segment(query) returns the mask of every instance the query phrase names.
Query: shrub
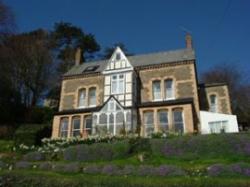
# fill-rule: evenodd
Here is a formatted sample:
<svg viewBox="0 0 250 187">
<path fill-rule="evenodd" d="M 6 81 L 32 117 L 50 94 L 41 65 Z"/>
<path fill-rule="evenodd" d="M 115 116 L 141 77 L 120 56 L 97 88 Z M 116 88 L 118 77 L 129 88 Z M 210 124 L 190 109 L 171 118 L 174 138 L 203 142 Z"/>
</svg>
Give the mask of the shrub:
<svg viewBox="0 0 250 187">
<path fill-rule="evenodd" d="M 3 169 L 7 168 L 8 165 L 2 161 L 0 159 L 0 170 Z"/>
<path fill-rule="evenodd" d="M 129 152 L 130 154 L 134 154 L 139 153 L 146 152 L 150 153 L 151 151 L 150 140 L 145 138 L 140 138 L 141 137 L 137 138 L 133 138 L 129 140 L 130 147 Z"/>
<path fill-rule="evenodd" d="M 121 175 L 132 175 L 136 173 L 136 167 L 132 165 L 125 165 L 123 169 L 121 171 Z"/>
<path fill-rule="evenodd" d="M 39 169 L 48 171 L 52 169 L 52 164 L 49 162 L 43 162 L 39 164 Z"/>
<path fill-rule="evenodd" d="M 28 146 L 37 145 L 41 145 L 41 140 L 45 137 L 50 137 L 51 131 L 50 127 L 47 125 L 30 124 L 28 125 L 22 125 L 16 130 L 14 140 L 16 145 L 18 145 L 23 144 Z M 44 133 L 45 130 L 48 133 Z M 43 134 L 43 136 L 40 135 Z"/>
<path fill-rule="evenodd" d="M 115 165 L 105 165 L 102 170 L 102 174 L 111 175 L 119 175 L 120 173 L 120 172 L 119 168 Z"/>
<path fill-rule="evenodd" d="M 20 169 L 27 169 L 32 167 L 32 164 L 29 162 L 24 161 L 20 161 L 15 164 L 15 168 Z"/>
<path fill-rule="evenodd" d="M 102 167 L 97 165 L 90 165 L 85 167 L 84 166 L 83 172 L 89 174 L 96 174 L 101 173 L 102 169 Z"/>
<path fill-rule="evenodd" d="M 34 152 L 30 152 L 26 154 L 23 156 L 23 160 L 28 161 L 41 161 L 45 160 L 45 155 L 43 153 L 36 151 Z"/>
<path fill-rule="evenodd" d="M 154 173 L 155 171 L 154 175 L 163 176 L 182 176 L 186 174 L 182 169 L 175 166 L 167 165 L 162 165 L 158 167 L 156 167 Z"/>
<path fill-rule="evenodd" d="M 75 173 L 79 172 L 81 169 L 80 164 L 78 163 L 67 163 L 69 164 L 64 164 L 63 170 L 64 172 Z"/>
<path fill-rule="evenodd" d="M 129 151 L 129 146 L 127 141 L 117 141 L 119 142 L 103 143 L 98 143 L 90 145 L 82 144 L 83 145 L 72 146 L 65 149 L 63 153 L 63 158 L 68 161 L 85 161 L 106 160 L 110 160 L 119 158 L 123 158 L 127 156 Z"/>
<path fill-rule="evenodd" d="M 137 173 L 136 174 L 140 176 L 149 176 L 154 175 L 155 171 L 155 168 L 153 166 L 147 165 L 140 165 L 137 170 Z"/>
</svg>

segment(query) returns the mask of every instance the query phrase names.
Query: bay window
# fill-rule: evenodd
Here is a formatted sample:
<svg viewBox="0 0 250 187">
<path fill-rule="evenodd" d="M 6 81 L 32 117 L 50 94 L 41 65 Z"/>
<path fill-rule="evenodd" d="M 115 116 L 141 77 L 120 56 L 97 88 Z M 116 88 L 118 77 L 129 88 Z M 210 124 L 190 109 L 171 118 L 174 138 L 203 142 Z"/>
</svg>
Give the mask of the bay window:
<svg viewBox="0 0 250 187">
<path fill-rule="evenodd" d="M 175 132 L 179 133 L 183 133 L 184 131 L 184 125 L 183 118 L 183 114 L 182 110 L 174 110 L 173 113 L 173 123 Z"/>
<path fill-rule="evenodd" d="M 165 110 L 161 110 L 159 111 L 158 112 L 158 119 L 160 130 L 161 132 L 165 132 L 168 131 L 169 127 L 168 126 L 168 112 Z"/>
<path fill-rule="evenodd" d="M 59 136 L 62 137 L 66 138 L 68 135 L 68 122 L 69 122 L 68 118 L 62 118 L 60 122 L 60 131 Z"/>
<path fill-rule="evenodd" d="M 78 117 L 73 117 L 72 120 L 72 135 L 73 137 L 80 136 L 80 117 L 76 116 Z"/>
</svg>

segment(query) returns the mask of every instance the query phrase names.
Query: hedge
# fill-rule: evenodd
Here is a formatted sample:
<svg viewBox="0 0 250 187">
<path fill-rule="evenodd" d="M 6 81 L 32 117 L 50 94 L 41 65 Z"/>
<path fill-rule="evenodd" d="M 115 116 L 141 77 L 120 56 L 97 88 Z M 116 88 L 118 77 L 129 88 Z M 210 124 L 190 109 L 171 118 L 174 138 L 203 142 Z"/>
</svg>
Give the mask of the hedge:
<svg viewBox="0 0 250 187">
<path fill-rule="evenodd" d="M 23 124 L 25 125 L 20 125 L 20 126 L 16 131 L 14 137 L 15 144 L 18 145 L 23 144 L 28 146 L 37 145 L 41 145 L 41 140 L 46 137 L 50 137 L 51 135 L 51 129 L 50 125 L 32 124 Z"/>
</svg>

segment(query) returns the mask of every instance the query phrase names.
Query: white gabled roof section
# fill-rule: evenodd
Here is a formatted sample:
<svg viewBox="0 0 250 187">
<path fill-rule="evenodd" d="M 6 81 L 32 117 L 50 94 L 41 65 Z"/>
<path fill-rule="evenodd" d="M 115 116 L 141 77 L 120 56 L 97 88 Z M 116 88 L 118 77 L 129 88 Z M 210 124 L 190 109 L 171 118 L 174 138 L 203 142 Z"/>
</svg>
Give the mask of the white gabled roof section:
<svg viewBox="0 0 250 187">
<path fill-rule="evenodd" d="M 130 70 L 133 70 L 133 67 L 123 52 L 119 46 L 114 50 L 114 51 L 103 72 L 105 74 L 118 72 L 122 72 Z"/>
</svg>

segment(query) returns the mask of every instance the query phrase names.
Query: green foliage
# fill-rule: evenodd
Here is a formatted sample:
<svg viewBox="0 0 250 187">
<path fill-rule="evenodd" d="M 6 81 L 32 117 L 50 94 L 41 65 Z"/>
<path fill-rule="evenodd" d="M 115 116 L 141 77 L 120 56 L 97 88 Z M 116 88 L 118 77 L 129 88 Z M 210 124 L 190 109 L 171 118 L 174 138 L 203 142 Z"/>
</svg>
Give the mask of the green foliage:
<svg viewBox="0 0 250 187">
<path fill-rule="evenodd" d="M 31 110 L 29 116 L 30 114 L 30 119 L 29 119 L 31 123 L 40 124 L 44 124 L 51 123 L 53 118 L 54 112 L 51 108 L 45 107 L 33 107 Z"/>
<path fill-rule="evenodd" d="M 11 140 L 0 140 L 0 153 L 9 152 L 11 151 L 14 144 L 15 143 Z"/>
<path fill-rule="evenodd" d="M 73 174 L 75 175 L 53 173 L 49 172 L 20 171 L 13 172 L 2 172 L 0 179 L 2 186 L 25 187 L 69 187 L 67 186 L 76 187 L 91 187 L 95 186 L 110 187 L 138 187 L 136 186 L 145 187 L 174 187 L 178 186 L 185 187 L 211 187 L 209 186 L 218 187 L 246 187 L 250 185 L 250 182 L 248 178 L 230 177 L 232 178 L 224 177 L 218 177 L 220 178 L 212 177 L 164 177 L 166 178 L 158 177 L 151 177 L 115 176 L 90 175 L 84 174 Z"/>
<path fill-rule="evenodd" d="M 31 124 L 27 125 L 22 125 L 16 130 L 14 138 L 15 144 L 18 145 L 23 144 L 28 146 L 37 145 L 41 145 L 41 139 L 46 137 L 50 137 L 51 129 L 49 125 L 34 124 Z"/>
</svg>

